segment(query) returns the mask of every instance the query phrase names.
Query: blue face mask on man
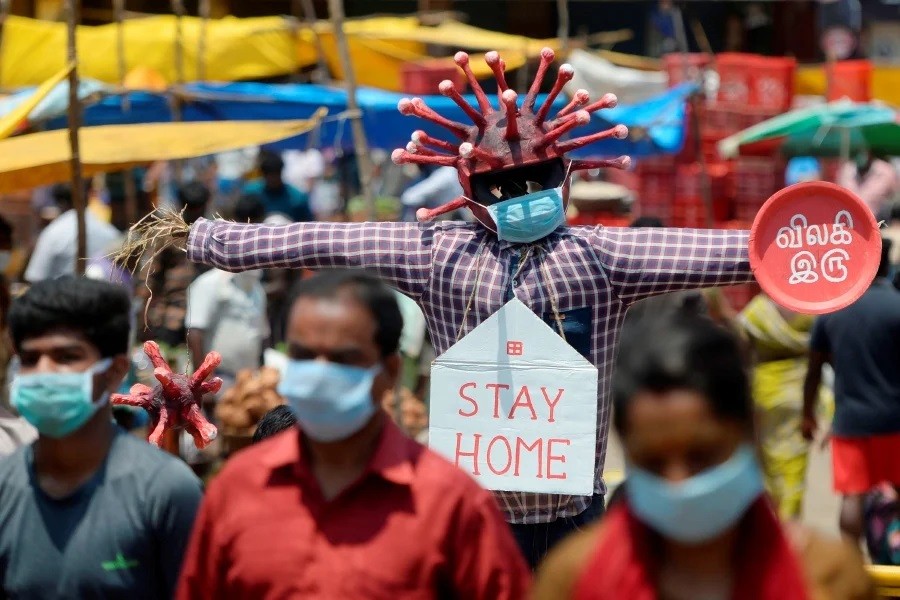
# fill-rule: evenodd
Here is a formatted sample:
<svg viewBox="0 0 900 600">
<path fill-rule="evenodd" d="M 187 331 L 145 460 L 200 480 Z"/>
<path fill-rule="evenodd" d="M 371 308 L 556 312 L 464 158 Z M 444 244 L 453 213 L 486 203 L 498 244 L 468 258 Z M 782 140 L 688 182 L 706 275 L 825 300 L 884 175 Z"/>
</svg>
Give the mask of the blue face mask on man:
<svg viewBox="0 0 900 600">
<path fill-rule="evenodd" d="M 498 238 L 503 241 L 518 243 L 529 243 L 544 238 L 565 223 L 565 210 L 563 200 L 563 187 L 554 188 L 531 193 L 499 202 L 485 207 L 496 224 Z"/>
<path fill-rule="evenodd" d="M 685 544 L 695 544 L 710 540 L 723 533 L 738 522 L 752 504 L 764 491 L 761 470 L 752 447 L 745 443 L 727 461 L 680 482 L 674 483 L 634 466 L 629 466 L 626 487 L 629 504 L 637 518 L 664 536 Z"/>
<path fill-rule="evenodd" d="M 333 442 L 348 438 L 362 429 L 377 410 L 372 397 L 372 385 L 381 368 L 377 365 L 368 369 L 315 360 L 290 360 L 282 372 L 282 377 L 277 390 L 286 400 L 304 433 L 312 439 L 321 442 Z"/>
<path fill-rule="evenodd" d="M 94 403 L 94 375 L 108 370 L 112 364 L 112 358 L 107 358 L 100 361 L 84 372 L 45 372 L 15 375 L 12 381 L 10 392 L 11 401 L 16 410 L 43 435 L 53 438 L 62 438 L 72 434 L 84 426 L 110 398 L 107 391 Z"/>
</svg>

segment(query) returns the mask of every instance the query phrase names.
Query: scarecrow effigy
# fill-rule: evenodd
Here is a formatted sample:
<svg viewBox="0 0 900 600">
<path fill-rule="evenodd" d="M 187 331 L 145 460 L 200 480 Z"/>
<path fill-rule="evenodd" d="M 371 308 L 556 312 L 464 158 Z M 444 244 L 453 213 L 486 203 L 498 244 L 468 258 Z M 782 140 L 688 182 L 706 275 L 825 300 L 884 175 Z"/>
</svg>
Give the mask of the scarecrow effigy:
<svg viewBox="0 0 900 600">
<path fill-rule="evenodd" d="M 812 312 L 839 308 L 861 292 L 846 280 L 872 280 L 872 257 L 879 254 L 875 220 L 860 213 L 856 200 L 833 190 L 797 190 L 770 200 L 752 231 L 570 227 L 565 224 L 570 172 L 601 167 L 627 168 L 631 160 L 569 160 L 567 152 L 607 137 L 626 138 L 628 131 L 622 125 L 581 138 L 565 139 L 573 129 L 588 122 L 593 111 L 617 105 L 611 93 L 590 104 L 587 92 L 579 91 L 566 106 L 551 116 L 553 102 L 574 70 L 563 64 L 547 98 L 538 106 L 538 93 L 555 53 L 544 48 L 536 76 L 522 104 L 506 83 L 503 61 L 495 51 L 484 55 L 498 82 L 498 109 L 494 108 L 470 70 L 468 54 L 460 52 L 454 58 L 467 77 L 479 106 L 470 105 L 449 80 L 440 84 L 440 92 L 458 104 L 473 123 L 456 123 L 434 112 L 419 97 L 399 102 L 401 113 L 421 117 L 448 130 L 456 139 L 447 142 L 417 130 L 405 149 L 393 151 L 393 161 L 454 166 L 465 194 L 437 210 L 419 210 L 419 223 L 301 223 L 273 226 L 201 219 L 189 227 L 172 214 L 155 217 L 137 228 L 142 240 L 184 245 L 191 261 L 230 271 L 270 268 L 363 268 L 375 273 L 421 305 L 436 352 L 441 356 L 464 338 L 472 341 L 480 324 L 502 322 L 470 345 L 481 364 L 467 372 L 495 377 L 450 389 L 433 386 L 431 411 L 452 401 L 454 414 L 486 416 L 515 433 L 517 419 L 550 427 L 572 418 L 589 429 L 590 460 L 581 466 L 562 455 L 564 438 L 549 439 L 544 446 L 525 438 L 474 437 L 474 447 L 461 448 L 462 432 L 455 435 L 456 447 L 442 450 L 460 465 L 474 457 L 474 476 L 490 471 L 500 480 L 490 483 L 510 523 L 542 523 L 579 514 L 607 490 L 602 479 L 610 415 L 608 395 L 618 332 L 628 307 L 642 298 L 685 289 L 736 285 L 753 281 L 753 266 L 768 276 L 760 282 L 785 305 Z M 582 392 L 578 395 L 591 412 L 573 413 L 561 388 L 517 386 L 508 367 L 537 344 L 579 358 L 589 369 L 561 367 L 560 381 L 578 370 Z M 554 345 L 543 339 L 534 344 L 508 338 L 523 315 L 540 323 L 527 323 L 528 335 L 552 332 Z M 512 456 L 537 454 L 537 475 L 524 484 L 513 481 L 527 466 L 511 468 Z M 445 222 L 427 223 L 432 217 L 464 206 L 470 208 L 479 223 Z M 556 474 L 564 464 L 588 484 L 569 487 Z M 487 452 L 488 463 L 479 463 L 478 452 Z M 817 239 L 807 236 L 813 226 L 819 228 Z M 539 364 L 552 369 L 553 355 Z M 544 415 L 539 418 L 536 405 L 543 402 Z M 844 246 L 840 233 L 853 234 Z"/>
</svg>

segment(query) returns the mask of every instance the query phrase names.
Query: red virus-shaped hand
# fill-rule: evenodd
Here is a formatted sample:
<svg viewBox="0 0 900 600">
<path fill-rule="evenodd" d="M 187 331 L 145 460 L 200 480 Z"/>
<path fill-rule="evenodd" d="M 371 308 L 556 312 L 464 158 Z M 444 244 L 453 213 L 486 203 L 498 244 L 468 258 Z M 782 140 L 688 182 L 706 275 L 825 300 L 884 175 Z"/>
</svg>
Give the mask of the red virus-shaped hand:
<svg viewBox="0 0 900 600">
<path fill-rule="evenodd" d="M 217 428 L 207 421 L 200 409 L 200 402 L 205 394 L 218 392 L 223 382 L 218 378 L 207 379 L 221 362 L 221 356 L 216 352 L 210 352 L 192 376 L 173 372 L 170 366 L 162 356 L 159 346 L 155 342 L 149 341 L 144 344 L 144 350 L 154 367 L 154 375 L 160 383 L 152 388 L 142 384 L 135 384 L 128 395 L 115 393 L 111 398 L 112 404 L 136 406 L 145 409 L 150 416 L 151 430 L 148 441 L 159 448 L 164 431 L 184 426 L 192 436 L 197 447 L 203 450 L 217 435 Z"/>
<path fill-rule="evenodd" d="M 537 108 L 536 100 L 546 73 L 554 58 L 553 50 L 545 47 L 541 52 L 541 62 L 533 82 L 521 106 L 515 91 L 509 88 L 505 78 L 505 63 L 496 51 L 485 53 L 485 60 L 494 73 L 498 88 L 500 111 L 495 111 L 471 70 L 468 53 L 458 51 L 454 60 L 464 72 L 478 103 L 478 110 L 469 104 L 449 79 L 440 83 L 439 92 L 452 99 L 466 114 L 473 124 L 469 125 L 449 120 L 428 107 L 421 98 L 403 98 L 397 106 L 401 114 L 421 117 L 446 129 L 460 141 L 452 142 L 434 138 L 421 130 L 414 132 L 405 149 L 396 149 L 391 156 L 395 163 L 414 163 L 456 167 L 465 195 L 441 207 L 431 210 L 419 209 L 418 220 L 428 220 L 446 212 L 468 206 L 482 223 L 491 228 L 494 223 L 483 205 L 493 202 L 487 192 L 514 182 L 516 177 L 523 181 L 542 173 L 542 179 L 555 179 L 553 185 L 563 185 L 564 198 L 568 196 L 568 171 L 609 167 L 626 168 L 631 164 L 628 156 L 608 160 L 567 160 L 564 155 L 568 152 L 610 137 L 624 139 L 629 134 L 626 126 L 618 125 L 607 130 L 568 140 L 560 139 L 577 127 L 589 123 L 591 112 L 617 106 L 617 97 L 609 93 L 591 104 L 587 90 L 578 90 L 569 103 L 550 119 L 550 109 L 566 83 L 574 77 L 574 69 L 568 64 L 561 65 L 552 88 L 543 103 Z"/>
</svg>

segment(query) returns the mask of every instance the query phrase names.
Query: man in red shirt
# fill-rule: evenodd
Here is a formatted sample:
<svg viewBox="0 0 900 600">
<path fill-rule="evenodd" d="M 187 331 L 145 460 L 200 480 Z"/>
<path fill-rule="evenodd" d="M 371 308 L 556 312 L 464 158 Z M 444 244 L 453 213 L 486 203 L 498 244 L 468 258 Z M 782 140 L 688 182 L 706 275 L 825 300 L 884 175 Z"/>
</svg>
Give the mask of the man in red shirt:
<svg viewBox="0 0 900 600">
<path fill-rule="evenodd" d="M 379 407 L 378 400 L 394 385 L 400 366 L 397 350 L 403 321 L 391 290 L 378 280 L 357 271 L 328 271 L 301 283 L 292 304 L 287 331 L 290 359 L 278 388 L 295 414 L 299 425 L 249 448 L 231 459 L 208 489 L 187 552 L 178 591 L 179 599 L 226 598 L 262 599 L 295 597 L 333 599 L 459 598 L 500 600 L 526 598 L 531 575 L 491 495 L 453 465 L 406 437 Z"/>
</svg>

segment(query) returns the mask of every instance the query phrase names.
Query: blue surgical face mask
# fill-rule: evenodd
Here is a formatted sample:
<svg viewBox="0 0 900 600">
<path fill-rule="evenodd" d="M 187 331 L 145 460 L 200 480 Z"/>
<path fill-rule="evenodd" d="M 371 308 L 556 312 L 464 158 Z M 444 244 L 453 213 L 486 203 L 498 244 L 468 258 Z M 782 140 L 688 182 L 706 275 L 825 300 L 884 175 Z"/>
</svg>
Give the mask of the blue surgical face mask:
<svg viewBox="0 0 900 600">
<path fill-rule="evenodd" d="M 485 207 L 496 224 L 498 238 L 503 241 L 518 243 L 529 243 L 544 238 L 565 223 L 565 212 L 562 194 L 562 185 L 560 187 L 536 192 L 510 199 Z"/>
<path fill-rule="evenodd" d="M 321 442 L 332 442 L 348 438 L 362 429 L 375 413 L 376 407 L 372 398 L 372 384 L 380 369 L 380 365 L 368 369 L 315 360 L 290 360 L 283 371 L 278 391 L 287 401 L 304 433 L 312 439 Z"/>
<path fill-rule="evenodd" d="M 626 488 L 630 507 L 641 521 L 667 538 L 686 544 L 696 544 L 713 539 L 735 525 L 751 505 L 763 492 L 763 482 L 760 468 L 751 445 L 742 445 L 727 461 L 680 482 L 674 483 L 636 467 L 629 465 Z"/>
<path fill-rule="evenodd" d="M 72 434 L 84 426 L 109 399 L 109 394 L 105 391 L 98 401 L 94 402 L 94 375 L 108 370 L 112 364 L 112 358 L 99 361 L 85 372 L 46 372 L 14 375 L 10 391 L 11 401 L 16 410 L 43 435 L 53 438 L 62 438 Z"/>
</svg>

